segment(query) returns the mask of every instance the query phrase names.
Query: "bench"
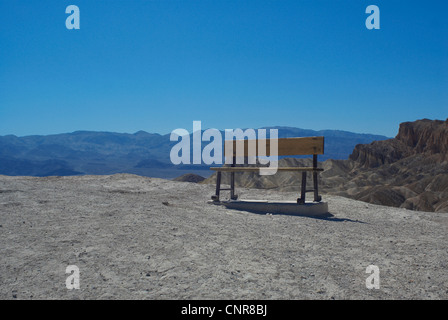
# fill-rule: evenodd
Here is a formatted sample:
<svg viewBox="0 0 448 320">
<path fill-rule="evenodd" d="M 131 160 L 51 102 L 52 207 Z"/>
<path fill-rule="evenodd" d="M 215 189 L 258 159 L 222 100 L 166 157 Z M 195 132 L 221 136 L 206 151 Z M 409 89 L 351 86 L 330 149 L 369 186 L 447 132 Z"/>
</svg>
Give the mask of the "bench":
<svg viewBox="0 0 448 320">
<path fill-rule="evenodd" d="M 318 192 L 318 172 L 323 171 L 323 168 L 317 168 L 317 156 L 324 154 L 324 137 L 305 137 L 301 138 L 278 138 L 278 156 L 309 155 L 313 155 L 313 163 L 312 167 L 278 167 L 277 171 L 291 171 L 302 172 L 301 189 L 300 197 L 296 200 L 298 204 L 305 204 L 306 192 L 314 192 L 314 201 L 317 202 L 321 201 L 321 197 Z M 216 191 L 212 198 L 213 202 L 220 202 L 220 191 L 225 190 L 230 191 L 230 200 L 237 200 L 238 197 L 235 193 L 235 173 L 242 172 L 258 172 L 263 167 L 249 166 L 236 166 L 236 157 L 241 155 L 236 154 L 236 146 L 237 140 L 229 140 L 224 143 L 233 143 L 233 149 L 232 162 L 230 166 L 214 167 L 209 168 L 217 172 L 216 179 Z M 221 178 L 222 172 L 230 172 L 230 188 L 221 188 Z M 307 176 L 307 172 L 311 172 L 313 177 L 313 190 L 306 190 Z M 239 143 L 244 143 L 244 156 L 250 156 L 248 152 L 248 146 L 251 140 L 239 140 Z M 270 146 L 270 140 L 266 139 L 266 156 L 273 156 L 269 154 Z M 256 139 L 254 145 L 258 148 L 257 140 Z M 255 156 L 259 153 L 255 152 Z"/>
</svg>

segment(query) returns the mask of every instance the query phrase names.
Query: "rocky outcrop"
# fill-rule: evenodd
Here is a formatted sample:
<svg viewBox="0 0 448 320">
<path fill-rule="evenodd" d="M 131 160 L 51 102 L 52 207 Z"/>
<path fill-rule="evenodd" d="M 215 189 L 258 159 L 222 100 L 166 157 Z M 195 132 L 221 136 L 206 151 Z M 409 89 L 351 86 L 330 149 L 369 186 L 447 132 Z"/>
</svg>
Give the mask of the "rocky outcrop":
<svg viewBox="0 0 448 320">
<path fill-rule="evenodd" d="M 384 141 L 376 141 L 372 143 L 367 145 L 363 144 L 358 144 L 353 151 L 349 158 L 351 160 L 355 162 L 359 167 L 370 168 L 375 168 L 385 164 L 393 163 L 411 154 L 410 148 L 400 141 L 395 139 L 389 139 Z"/>
<path fill-rule="evenodd" d="M 358 166 L 366 168 L 374 168 L 386 164 L 390 164 L 407 157 L 420 154 L 424 154 L 428 156 L 437 155 L 440 162 L 447 160 L 448 148 L 448 119 L 445 121 L 424 119 L 413 122 L 405 122 L 400 125 L 399 132 L 395 138 L 381 141 L 375 141 L 369 144 L 358 144 L 354 149 L 349 159 L 354 161 Z"/>
<path fill-rule="evenodd" d="M 353 162 L 353 167 L 358 169 L 347 173 L 350 182 L 364 189 L 346 195 L 353 198 L 368 202 L 416 210 L 429 211 L 448 212 L 448 119 L 445 121 L 424 119 L 413 122 L 406 122 L 401 124 L 397 136 L 393 139 L 379 141 L 366 145 L 357 145 L 349 159 Z M 337 192 L 342 193 L 346 192 L 341 188 Z"/>
<path fill-rule="evenodd" d="M 401 142 L 412 150 L 414 154 L 419 154 L 423 153 L 432 155 L 435 154 L 448 154 L 448 119 L 445 121 L 424 119 L 419 121 L 402 123 L 400 126 L 399 132 L 395 139 Z"/>
<path fill-rule="evenodd" d="M 188 173 L 186 174 L 185 174 L 173 179 L 173 181 L 184 182 L 200 183 L 201 182 L 205 180 L 205 178 L 199 175 L 195 174 Z"/>
</svg>

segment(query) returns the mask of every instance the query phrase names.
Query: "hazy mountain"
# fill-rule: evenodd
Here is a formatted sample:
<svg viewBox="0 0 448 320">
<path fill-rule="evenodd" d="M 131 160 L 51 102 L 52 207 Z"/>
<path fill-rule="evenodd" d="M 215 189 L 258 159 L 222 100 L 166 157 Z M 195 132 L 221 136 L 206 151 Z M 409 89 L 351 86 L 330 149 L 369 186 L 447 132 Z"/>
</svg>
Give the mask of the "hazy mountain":
<svg viewBox="0 0 448 320">
<path fill-rule="evenodd" d="M 319 160 L 323 161 L 329 159 L 347 159 L 352 152 L 354 147 L 358 144 L 364 144 L 387 139 L 389 138 L 381 135 L 367 134 L 361 134 L 339 130 L 321 130 L 317 131 L 306 129 L 302 129 L 290 127 L 266 127 L 269 128 L 273 128 L 278 129 L 279 138 L 296 137 L 324 136 L 325 138 L 324 155 L 319 155 Z"/>
<path fill-rule="evenodd" d="M 170 161 L 170 150 L 178 141 L 170 141 L 170 134 L 162 135 L 140 131 L 133 134 L 108 132 L 76 131 L 77 132 L 49 135 L 38 135 L 19 137 L 12 135 L 0 136 L 0 174 L 9 175 L 29 175 L 34 176 L 129 173 L 162 178 L 174 178 L 186 173 L 192 173 L 207 177 L 212 174 L 207 165 L 198 165 L 186 164 L 175 166 Z M 289 127 L 271 127 L 278 129 L 279 137 L 286 137 L 325 136 L 325 155 L 320 159 L 347 159 L 354 147 L 358 144 L 387 139 L 387 137 L 377 135 L 361 134 L 343 131 L 331 130 L 315 131 Z M 202 142 L 204 146 L 209 142 Z"/>
</svg>

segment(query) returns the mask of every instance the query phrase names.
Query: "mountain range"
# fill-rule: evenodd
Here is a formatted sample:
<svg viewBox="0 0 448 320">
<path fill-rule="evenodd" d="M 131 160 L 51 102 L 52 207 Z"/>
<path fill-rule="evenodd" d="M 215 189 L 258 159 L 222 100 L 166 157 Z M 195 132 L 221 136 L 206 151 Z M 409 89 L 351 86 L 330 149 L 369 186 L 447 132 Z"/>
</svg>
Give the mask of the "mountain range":
<svg viewBox="0 0 448 320">
<path fill-rule="evenodd" d="M 325 154 L 319 157 L 320 165 L 325 169 L 320 175 L 321 192 L 343 196 L 371 203 L 424 211 L 448 212 L 448 121 L 423 119 L 412 122 L 401 123 L 396 137 L 390 138 L 381 135 L 361 134 L 336 130 L 324 130 L 318 131 L 289 127 L 266 127 L 262 129 L 278 129 L 279 137 L 292 137 L 325 136 Z M 0 136 L 0 174 L 14 176 L 20 175 L 33 176 L 103 175 L 119 173 L 129 173 L 152 177 L 207 183 L 215 183 L 214 176 L 208 165 L 197 165 L 189 164 L 173 165 L 170 160 L 170 150 L 178 141 L 170 141 L 170 134 L 164 135 L 140 131 L 133 134 L 123 133 L 85 131 L 50 135 L 39 135 L 19 137 L 12 135 Z M 282 191 L 298 191 L 301 181 L 299 173 L 280 172 L 272 176 L 260 176 L 254 173 L 243 173 L 236 175 L 236 185 L 241 187 L 266 188 Z M 280 158 L 279 166 L 301 166 L 310 164 L 311 158 Z M 223 183 L 229 182 L 224 174 Z"/>
<path fill-rule="evenodd" d="M 198 174 L 204 177 L 209 177 L 212 173 L 208 165 L 193 165 L 187 164 L 173 165 L 170 160 L 170 150 L 178 141 L 170 141 L 170 134 L 164 135 L 139 131 L 133 134 L 124 133 L 87 131 L 74 131 L 76 132 L 50 135 L 37 135 L 18 137 L 14 135 L 0 136 L 0 174 L 14 176 L 19 175 L 42 176 L 97 175 L 120 173 L 129 173 L 160 178 L 174 178 L 189 173 Z M 336 130 L 324 130 L 318 131 L 289 127 L 267 127 L 263 129 L 278 129 L 279 137 L 325 136 L 325 155 L 320 159 L 347 159 L 354 148 L 357 144 L 388 139 L 384 135 L 362 134 Z"/>
</svg>

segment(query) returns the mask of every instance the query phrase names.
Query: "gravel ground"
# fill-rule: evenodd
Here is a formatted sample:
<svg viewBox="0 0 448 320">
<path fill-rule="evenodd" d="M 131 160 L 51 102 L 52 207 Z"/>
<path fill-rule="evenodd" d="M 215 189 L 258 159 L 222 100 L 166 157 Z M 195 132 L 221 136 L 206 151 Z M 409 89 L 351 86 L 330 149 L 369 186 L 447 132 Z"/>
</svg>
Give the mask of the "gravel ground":
<svg viewBox="0 0 448 320">
<path fill-rule="evenodd" d="M 214 186 L 121 174 L 108 176 L 46 177 L 42 178 L 0 176 L 0 299 L 295 299 L 448 299 L 448 261 L 447 240 L 448 214 L 420 212 L 374 205 L 340 197 L 324 195 L 323 199 L 328 202 L 331 217 L 323 218 L 262 214 L 231 210 L 206 203 L 214 192 Z M 293 193 L 278 193 L 266 190 L 237 189 L 241 198 L 254 199 L 293 200 L 298 196 Z M 80 273 L 80 290 L 67 290 L 66 285 L 68 265 L 77 265 Z M 366 279 L 371 275 L 365 271 L 369 265 L 377 265 L 379 272 L 379 289 L 366 289 Z"/>
</svg>

